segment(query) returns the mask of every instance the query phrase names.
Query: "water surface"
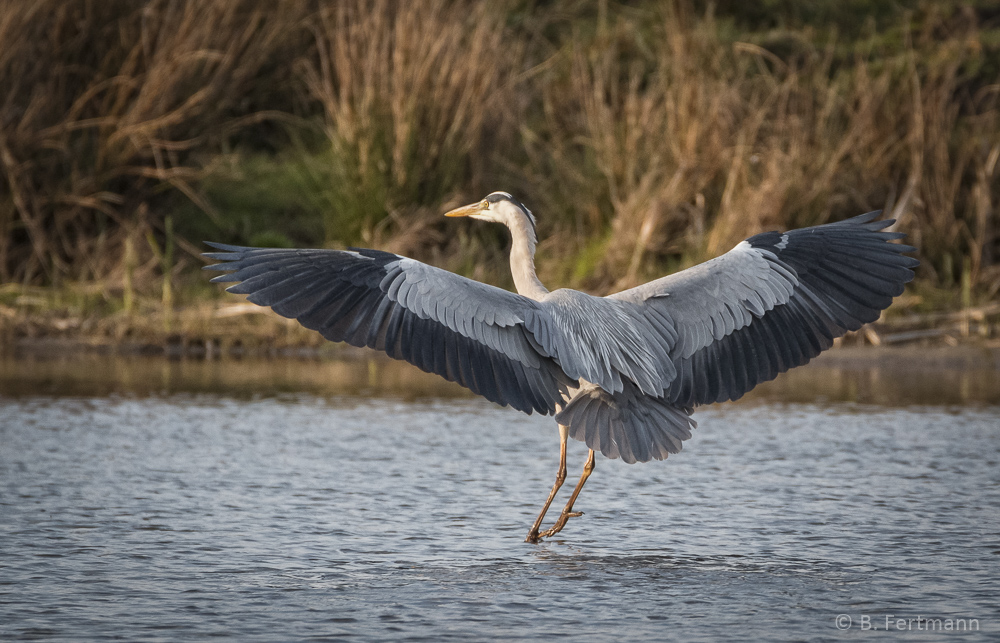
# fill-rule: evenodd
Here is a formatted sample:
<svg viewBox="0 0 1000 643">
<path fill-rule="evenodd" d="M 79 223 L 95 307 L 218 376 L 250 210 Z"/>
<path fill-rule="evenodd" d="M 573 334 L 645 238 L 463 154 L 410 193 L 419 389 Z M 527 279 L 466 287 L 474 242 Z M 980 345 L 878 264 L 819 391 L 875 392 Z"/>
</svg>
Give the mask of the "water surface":
<svg viewBox="0 0 1000 643">
<path fill-rule="evenodd" d="M 878 635 L 861 628 L 911 619 L 906 640 L 994 640 L 1000 633 L 1000 407 L 991 401 L 995 382 L 937 371 L 925 378 L 921 405 L 891 403 L 891 384 L 904 377 L 882 372 L 813 369 L 740 403 L 699 410 L 699 427 L 682 453 L 664 462 L 633 466 L 601 458 L 577 506 L 586 513 L 555 539 L 534 547 L 521 541 L 555 475 L 558 437 L 552 420 L 502 409 L 382 364 L 180 363 L 95 358 L 82 362 L 0 363 L 0 489 L 0 640 L 131 640 L 491 640 L 564 638 L 571 640 L 869 640 Z M 977 619 L 978 634 L 917 630 L 925 619 Z M 585 455 L 583 444 L 571 443 L 569 476 L 575 480 Z"/>
</svg>

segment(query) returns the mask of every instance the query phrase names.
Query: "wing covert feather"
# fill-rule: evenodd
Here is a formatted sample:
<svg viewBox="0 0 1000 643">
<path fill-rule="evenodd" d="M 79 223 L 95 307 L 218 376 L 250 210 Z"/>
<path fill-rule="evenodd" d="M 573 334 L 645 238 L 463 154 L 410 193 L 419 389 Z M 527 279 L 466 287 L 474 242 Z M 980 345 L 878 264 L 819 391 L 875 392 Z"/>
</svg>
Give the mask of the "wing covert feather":
<svg viewBox="0 0 1000 643">
<path fill-rule="evenodd" d="M 736 399 L 761 382 L 766 381 L 795 366 L 802 365 L 832 345 L 833 339 L 875 320 L 909 282 L 919 261 L 903 254 L 915 251 L 913 247 L 892 243 L 905 235 L 883 231 L 893 220 L 876 221 L 877 211 L 843 221 L 785 232 L 768 232 L 753 236 L 721 256 L 694 267 L 610 296 L 634 304 L 650 329 L 665 345 L 678 374 L 664 389 L 664 398 L 682 407 Z"/>
<path fill-rule="evenodd" d="M 531 313 L 534 328 L 546 324 L 546 316 L 531 299 L 403 257 L 380 251 L 356 249 L 348 250 L 263 249 L 210 244 L 222 252 L 205 253 L 207 257 L 221 262 L 206 269 L 229 272 L 214 278 L 212 282 L 238 282 L 226 290 L 248 296 L 248 300 L 299 322 L 329 339 L 385 351 L 390 357 L 406 361 L 455 382 L 492 401 L 526 412 L 555 413 L 567 385 L 573 383 L 534 339 L 523 321 Z"/>
</svg>

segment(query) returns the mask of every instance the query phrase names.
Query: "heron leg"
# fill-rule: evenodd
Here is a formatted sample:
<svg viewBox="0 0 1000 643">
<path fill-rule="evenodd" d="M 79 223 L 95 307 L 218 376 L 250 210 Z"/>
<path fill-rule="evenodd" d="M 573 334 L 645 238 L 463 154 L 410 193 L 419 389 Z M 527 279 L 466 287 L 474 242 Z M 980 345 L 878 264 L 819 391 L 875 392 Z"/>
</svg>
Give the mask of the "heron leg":
<svg viewBox="0 0 1000 643">
<path fill-rule="evenodd" d="M 567 472 L 566 462 L 566 458 L 568 435 L 568 427 L 559 424 L 560 438 L 560 460 L 558 472 L 552 489 L 548 497 L 539 514 L 526 537 L 525 542 L 536 543 L 540 541 L 539 534 L 539 530 L 544 517 L 552 502 L 565 480 Z"/>
<path fill-rule="evenodd" d="M 569 518 L 583 515 L 583 512 L 573 512 L 573 506 L 585 483 L 595 468 L 595 452 L 591 449 L 581 475 L 581 477 L 564 509 L 554 525 L 540 534 L 538 538 L 550 537 L 562 530 Z"/>
</svg>

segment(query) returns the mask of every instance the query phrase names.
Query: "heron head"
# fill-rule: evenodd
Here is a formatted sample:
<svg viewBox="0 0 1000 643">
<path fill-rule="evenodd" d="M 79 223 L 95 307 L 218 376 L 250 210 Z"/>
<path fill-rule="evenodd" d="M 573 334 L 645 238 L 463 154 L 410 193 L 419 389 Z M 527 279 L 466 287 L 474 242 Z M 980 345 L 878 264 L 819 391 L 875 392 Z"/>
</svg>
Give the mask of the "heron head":
<svg viewBox="0 0 1000 643">
<path fill-rule="evenodd" d="M 454 209 L 446 213 L 446 217 L 463 217 L 467 216 L 475 219 L 500 223 L 512 227 L 522 220 L 527 220 L 533 233 L 535 228 L 535 220 L 531 211 L 509 193 L 498 191 L 488 195 L 479 202 Z"/>
</svg>

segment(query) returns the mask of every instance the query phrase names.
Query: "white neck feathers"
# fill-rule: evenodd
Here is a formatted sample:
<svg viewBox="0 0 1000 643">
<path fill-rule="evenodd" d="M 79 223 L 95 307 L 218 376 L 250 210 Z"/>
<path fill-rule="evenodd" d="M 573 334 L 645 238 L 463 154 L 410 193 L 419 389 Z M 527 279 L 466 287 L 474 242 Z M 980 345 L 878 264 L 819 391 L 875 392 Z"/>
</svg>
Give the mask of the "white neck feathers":
<svg viewBox="0 0 1000 643">
<path fill-rule="evenodd" d="M 522 210 L 509 202 L 502 202 L 502 221 L 509 228 L 512 238 L 512 244 L 510 256 L 511 271 L 516 291 L 521 295 L 536 300 L 540 300 L 549 292 L 537 277 L 535 268 L 534 259 L 537 241 L 533 224 Z"/>
</svg>

